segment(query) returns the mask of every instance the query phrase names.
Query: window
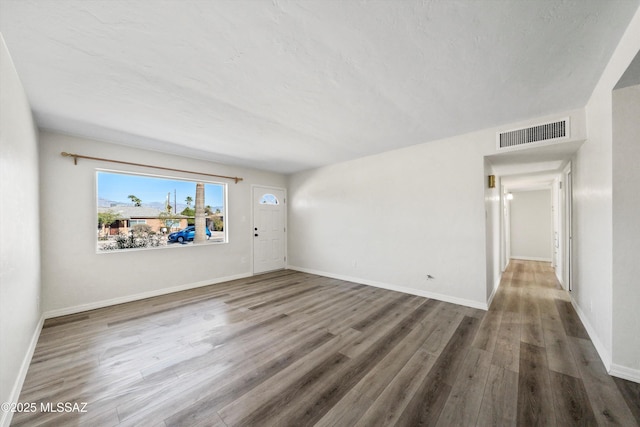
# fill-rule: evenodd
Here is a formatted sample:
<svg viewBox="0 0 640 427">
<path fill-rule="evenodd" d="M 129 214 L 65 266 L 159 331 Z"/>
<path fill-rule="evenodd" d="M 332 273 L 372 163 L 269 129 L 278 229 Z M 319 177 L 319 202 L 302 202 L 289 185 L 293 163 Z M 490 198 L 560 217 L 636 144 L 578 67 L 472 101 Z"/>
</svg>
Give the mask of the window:
<svg viewBox="0 0 640 427">
<path fill-rule="evenodd" d="M 273 205 L 277 205 L 279 204 L 279 200 L 278 199 L 275 195 L 267 193 L 262 196 L 259 202 L 261 204 Z"/>
<path fill-rule="evenodd" d="M 224 243 L 228 241 L 225 224 L 226 210 L 226 184 L 201 181 L 192 181 L 154 176 L 105 171 L 98 171 L 96 179 L 97 187 L 97 252 L 174 247 L 186 247 L 202 244 Z M 197 212 L 198 205 L 203 207 L 202 212 Z"/>
</svg>

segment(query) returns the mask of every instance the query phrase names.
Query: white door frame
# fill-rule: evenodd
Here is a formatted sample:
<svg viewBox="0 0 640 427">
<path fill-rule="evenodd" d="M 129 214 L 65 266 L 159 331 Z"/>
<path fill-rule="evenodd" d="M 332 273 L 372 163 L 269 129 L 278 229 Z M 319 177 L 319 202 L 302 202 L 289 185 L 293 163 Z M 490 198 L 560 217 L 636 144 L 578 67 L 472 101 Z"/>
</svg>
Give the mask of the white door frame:
<svg viewBox="0 0 640 427">
<path fill-rule="evenodd" d="M 511 255 L 511 239 L 510 232 L 511 228 L 510 213 L 510 201 L 506 198 L 509 191 L 504 185 L 500 185 L 501 215 L 502 231 L 501 240 L 501 244 L 503 248 L 501 269 L 503 273 L 509 264 Z"/>
<path fill-rule="evenodd" d="M 565 288 L 569 291 L 573 291 L 573 207 L 573 199 L 572 166 L 571 161 L 563 172 L 566 190 L 565 193 L 565 243 L 565 252 L 562 257 L 566 260 L 565 267 L 566 274 L 565 272 L 566 281 Z"/>
<path fill-rule="evenodd" d="M 553 183 L 559 188 L 555 189 L 558 193 L 556 210 L 559 247 L 556 261 L 562 272 L 561 277 L 557 277 L 566 291 L 572 291 L 574 286 L 573 275 L 573 239 L 574 235 L 572 227 L 573 217 L 573 207 L 572 162 L 569 162 L 562 171 L 557 172 L 559 182 Z M 510 202 L 506 199 L 507 193 L 511 190 L 500 180 L 500 207 L 501 211 L 500 220 L 501 272 L 505 270 L 511 258 L 510 214 Z M 552 198 L 554 193 L 553 185 L 549 187 Z M 552 234 L 552 246 L 554 236 Z"/>
<path fill-rule="evenodd" d="M 565 181 L 562 174 L 559 174 L 554 181 L 554 227 L 554 238 L 555 254 L 554 252 L 555 273 L 562 286 L 564 287 L 564 281 L 565 261 L 563 257 L 564 251 L 564 231 L 565 227 L 564 222 L 565 209 L 564 194 L 566 186 Z"/>
<path fill-rule="evenodd" d="M 269 190 L 278 190 L 283 192 L 284 196 L 284 201 L 283 205 L 284 209 L 284 216 L 283 220 L 284 224 L 284 245 L 283 249 L 285 258 L 284 263 L 284 268 L 288 269 L 288 240 L 287 236 L 288 226 L 287 192 L 286 188 L 256 184 L 252 184 L 250 194 L 251 202 L 251 223 L 250 227 L 251 237 L 251 248 L 252 252 L 251 259 L 251 270 L 252 274 L 256 274 L 255 271 L 254 259 L 255 255 L 255 240 L 254 236 L 255 232 L 254 228 L 255 226 L 255 207 L 254 203 L 255 197 L 255 192 L 257 188 Z"/>
</svg>

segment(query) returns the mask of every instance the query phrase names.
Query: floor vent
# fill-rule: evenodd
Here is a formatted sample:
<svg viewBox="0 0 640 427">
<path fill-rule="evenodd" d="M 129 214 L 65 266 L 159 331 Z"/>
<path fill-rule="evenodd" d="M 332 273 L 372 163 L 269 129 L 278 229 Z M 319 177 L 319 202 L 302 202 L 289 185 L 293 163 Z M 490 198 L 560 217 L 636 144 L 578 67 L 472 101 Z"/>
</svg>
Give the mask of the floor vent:
<svg viewBox="0 0 640 427">
<path fill-rule="evenodd" d="M 535 126 L 498 133 L 497 138 L 498 150 L 502 149 L 517 148 L 521 146 L 536 143 L 548 142 L 550 141 L 557 142 L 569 138 L 569 119 L 567 118 L 556 122 L 548 123 Z"/>
</svg>

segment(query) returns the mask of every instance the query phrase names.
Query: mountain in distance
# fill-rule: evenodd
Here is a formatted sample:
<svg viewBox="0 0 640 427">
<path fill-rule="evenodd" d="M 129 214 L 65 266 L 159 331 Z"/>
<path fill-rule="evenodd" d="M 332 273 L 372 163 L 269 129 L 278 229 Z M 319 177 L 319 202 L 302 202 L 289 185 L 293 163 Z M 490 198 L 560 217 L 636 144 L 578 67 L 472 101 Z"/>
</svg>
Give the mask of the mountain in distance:
<svg viewBox="0 0 640 427">
<path fill-rule="evenodd" d="M 120 202 L 106 199 L 102 198 L 98 198 L 98 207 L 102 208 L 106 208 L 120 206 L 130 206 L 134 205 L 129 201 L 125 202 Z M 163 211 L 165 210 L 165 202 L 156 202 L 144 203 L 143 201 L 142 206 L 153 208 Z M 177 212 L 181 212 L 188 206 L 184 203 L 178 203 L 178 208 Z M 215 212 L 216 209 L 220 209 L 220 211 L 224 211 L 222 206 L 212 206 L 212 210 Z M 194 203 L 190 206 L 194 209 Z"/>
</svg>

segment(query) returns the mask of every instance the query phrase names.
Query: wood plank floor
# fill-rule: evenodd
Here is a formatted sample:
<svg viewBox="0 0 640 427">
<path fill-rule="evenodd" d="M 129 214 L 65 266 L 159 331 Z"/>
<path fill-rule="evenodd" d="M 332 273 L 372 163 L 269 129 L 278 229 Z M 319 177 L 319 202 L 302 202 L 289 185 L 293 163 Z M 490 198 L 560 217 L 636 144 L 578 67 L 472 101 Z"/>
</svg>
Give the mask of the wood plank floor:
<svg viewBox="0 0 640 427">
<path fill-rule="evenodd" d="M 548 263 L 511 261 L 489 312 L 299 272 L 281 271 L 59 318 L 46 320 L 19 401 L 38 405 L 35 412 L 14 414 L 12 426 L 62 425 L 67 426 L 418 426 L 532 426 L 611 425 L 632 426 L 640 424 L 640 386 L 608 375 L 565 293 L 560 288 Z M 41 405 L 60 403 L 86 403 L 85 412 L 43 411 Z"/>
</svg>

